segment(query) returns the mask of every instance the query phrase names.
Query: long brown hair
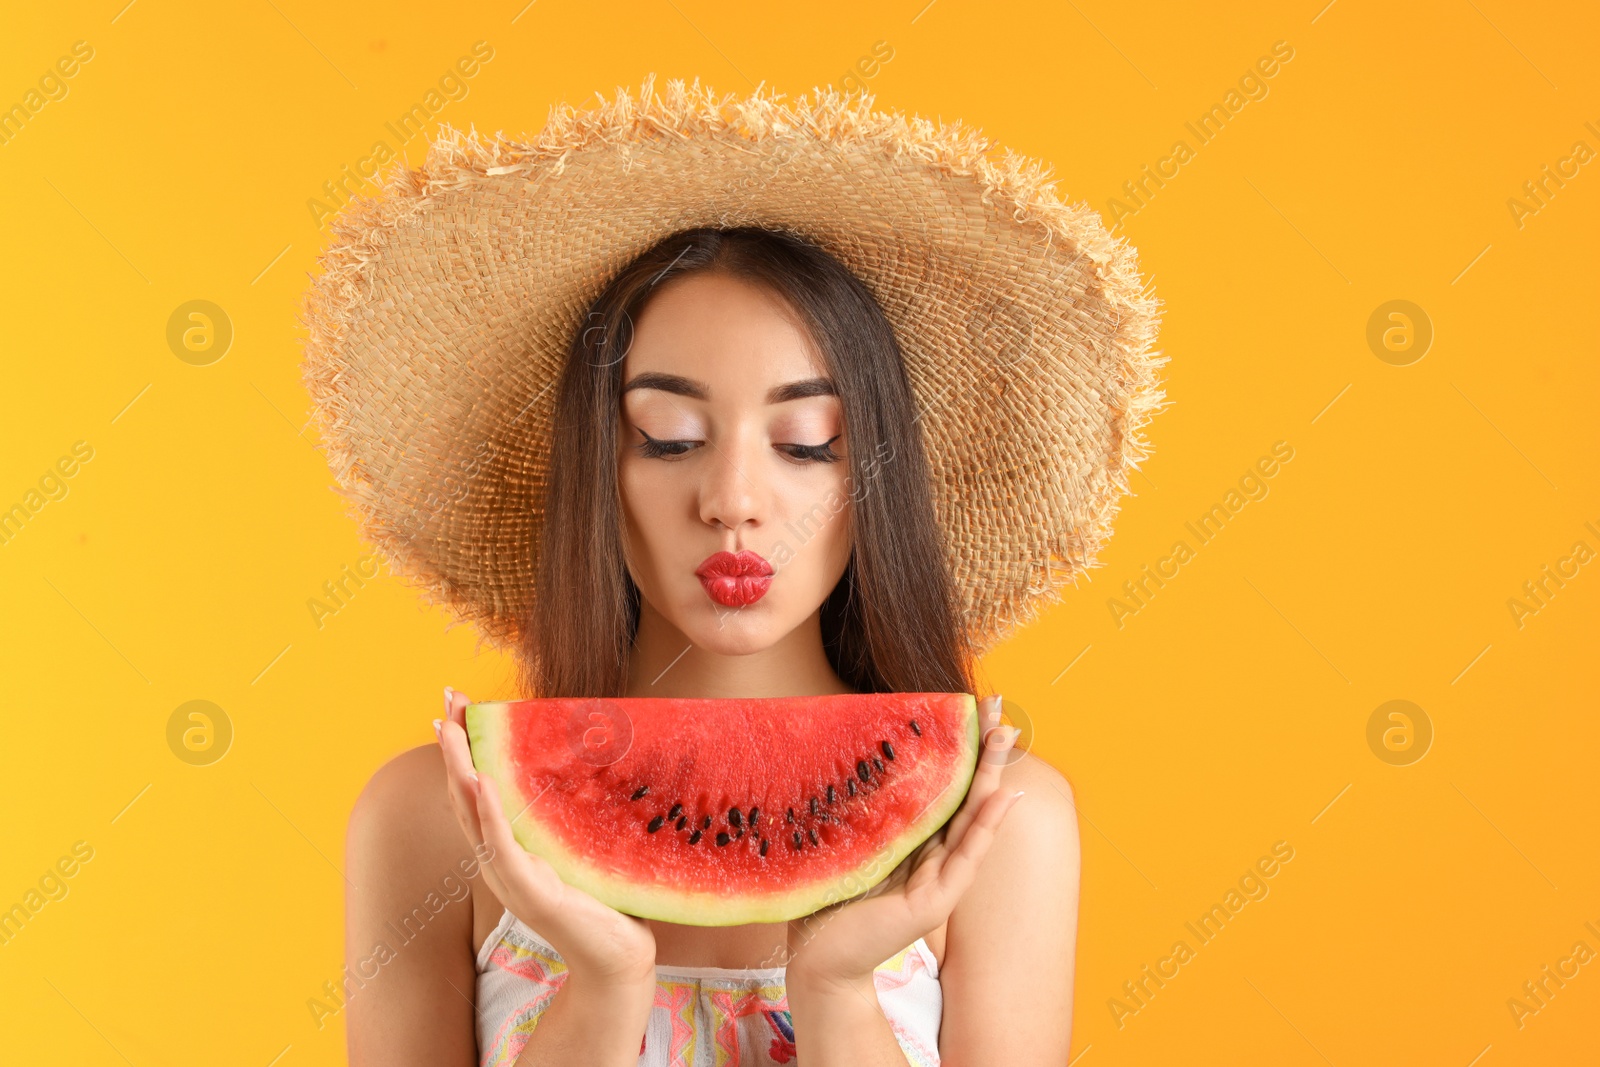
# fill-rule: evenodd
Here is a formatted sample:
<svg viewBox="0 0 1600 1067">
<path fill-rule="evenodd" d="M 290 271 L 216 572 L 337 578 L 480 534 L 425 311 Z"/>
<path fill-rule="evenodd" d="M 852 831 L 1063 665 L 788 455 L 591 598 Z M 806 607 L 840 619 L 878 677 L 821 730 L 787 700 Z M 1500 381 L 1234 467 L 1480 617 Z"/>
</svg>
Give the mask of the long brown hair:
<svg viewBox="0 0 1600 1067">
<path fill-rule="evenodd" d="M 893 328 L 866 286 L 832 255 L 794 234 L 754 227 L 680 230 L 662 240 L 620 270 L 589 309 L 572 337 L 555 404 L 549 471 L 542 497 L 543 527 L 537 554 L 535 599 L 521 649 L 521 688 L 531 696 L 621 696 L 627 682 L 627 663 L 638 623 L 639 591 L 626 570 L 616 465 L 623 359 L 632 343 L 632 327 L 663 283 L 715 270 L 768 288 L 786 300 L 804 322 L 839 394 L 847 433 L 853 548 L 845 573 L 822 605 L 821 625 L 826 655 L 843 682 L 860 692 L 972 692 L 971 653 L 959 616 L 930 490 L 930 478 L 912 395 Z"/>
</svg>

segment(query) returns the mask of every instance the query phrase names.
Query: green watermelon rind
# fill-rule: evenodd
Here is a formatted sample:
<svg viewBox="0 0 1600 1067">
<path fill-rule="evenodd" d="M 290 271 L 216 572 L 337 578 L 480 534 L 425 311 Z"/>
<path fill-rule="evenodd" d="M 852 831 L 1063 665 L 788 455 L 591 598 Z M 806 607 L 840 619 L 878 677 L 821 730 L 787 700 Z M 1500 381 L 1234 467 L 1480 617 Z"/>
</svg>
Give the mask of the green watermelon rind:
<svg viewBox="0 0 1600 1067">
<path fill-rule="evenodd" d="M 865 893 L 880 882 L 954 815 L 968 794 L 976 772 L 980 746 L 980 724 L 976 700 L 971 694 L 958 694 L 965 699 L 966 743 L 958 758 L 950 784 L 914 823 L 882 848 L 869 869 L 859 867 L 840 877 L 821 878 L 781 894 L 767 893 L 742 898 L 732 894 L 685 890 L 610 876 L 594 869 L 581 853 L 570 850 L 555 836 L 544 831 L 535 819 L 522 817 L 535 798 L 524 796 L 508 759 L 507 717 L 497 712 L 510 702 L 487 702 L 467 706 L 465 718 L 475 768 L 492 779 L 516 841 L 528 852 L 545 859 L 566 884 L 582 890 L 616 910 L 637 917 L 685 925 L 722 926 L 793 921 Z"/>
</svg>

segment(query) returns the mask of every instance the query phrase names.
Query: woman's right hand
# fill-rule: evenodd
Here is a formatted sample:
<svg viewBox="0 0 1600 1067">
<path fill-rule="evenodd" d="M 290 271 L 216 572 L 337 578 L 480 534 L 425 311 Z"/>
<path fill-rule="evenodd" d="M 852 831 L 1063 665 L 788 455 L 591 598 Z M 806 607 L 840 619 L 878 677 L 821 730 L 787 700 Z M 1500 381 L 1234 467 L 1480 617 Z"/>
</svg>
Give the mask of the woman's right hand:
<svg viewBox="0 0 1600 1067">
<path fill-rule="evenodd" d="M 446 718 L 436 724 L 445 763 L 450 800 L 462 830 L 479 857 L 486 884 L 504 906 L 553 946 L 567 964 L 568 976 L 593 989 L 630 990 L 654 999 L 655 940 L 649 927 L 640 920 L 622 914 L 588 894 L 563 882 L 547 861 L 526 851 L 513 835 L 493 780 L 475 773 L 463 716 L 470 701 L 465 695 L 446 688 Z"/>
</svg>

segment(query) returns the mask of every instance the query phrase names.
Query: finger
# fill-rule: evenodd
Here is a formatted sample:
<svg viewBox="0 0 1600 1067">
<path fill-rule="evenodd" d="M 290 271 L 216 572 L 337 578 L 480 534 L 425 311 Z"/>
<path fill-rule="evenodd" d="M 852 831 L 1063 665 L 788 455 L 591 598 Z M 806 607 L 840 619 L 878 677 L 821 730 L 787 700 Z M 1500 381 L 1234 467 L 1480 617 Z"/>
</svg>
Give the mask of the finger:
<svg viewBox="0 0 1600 1067">
<path fill-rule="evenodd" d="M 569 917 L 561 904 L 567 887 L 545 860 L 527 852 L 516 839 L 502 806 L 499 792 L 491 777 L 480 776 L 475 797 L 484 843 L 480 865 L 497 898 L 504 902 L 516 901 L 520 908 L 518 916 L 548 935 L 564 940 Z"/>
<path fill-rule="evenodd" d="M 465 743 L 461 747 L 465 752 L 465 763 L 458 761 L 457 766 L 469 772 L 474 771 L 469 741 L 467 737 L 464 713 L 466 705 L 471 702 L 465 695 L 445 686 L 445 719 L 439 724 L 441 745 L 445 745 L 445 736 L 452 733 L 445 724 L 453 724 L 460 729 L 460 736 Z M 464 780 L 470 780 L 472 774 L 467 774 Z M 456 746 L 452 746 L 446 751 L 453 751 Z"/>
<path fill-rule="evenodd" d="M 455 690 L 451 687 L 445 687 L 445 694 L 446 716 L 448 720 L 453 721 L 465 729 L 465 709 L 472 701 L 467 695 Z"/>
<path fill-rule="evenodd" d="M 985 736 L 995 727 L 1001 725 L 1001 717 L 1003 702 L 1003 697 L 999 694 L 992 694 L 984 698 L 980 710 L 980 739 Z"/>
<path fill-rule="evenodd" d="M 946 840 L 953 849 L 957 845 L 980 809 L 989 797 L 1000 790 L 1002 774 L 1008 756 L 1021 732 L 1014 727 L 1000 727 L 989 732 L 985 737 L 985 747 L 981 750 L 979 762 L 966 798 L 946 829 Z"/>
<path fill-rule="evenodd" d="M 992 698 L 991 713 L 985 720 L 980 739 L 980 763 L 1003 765 L 1006 761 L 1006 754 L 1009 750 L 1009 744 L 1001 748 L 999 752 L 994 751 L 999 743 L 994 739 L 1007 737 L 1016 732 L 1014 727 L 1008 727 L 1003 724 L 1002 715 L 1003 698 L 997 695 Z"/>
<path fill-rule="evenodd" d="M 972 815 L 987 797 L 998 785 L 998 771 L 1004 766 L 1005 756 L 1014 740 L 1010 729 L 1003 725 L 1001 719 L 1002 697 L 998 694 L 985 699 L 988 706 L 981 719 L 980 746 L 974 777 L 962 806 L 946 833 L 958 831 L 971 821 Z"/>
<path fill-rule="evenodd" d="M 517 876 L 526 873 L 517 869 L 517 858 L 527 856 L 520 845 L 516 843 L 505 818 L 498 792 L 490 778 L 480 776 L 473 786 L 471 800 L 481 830 L 480 867 L 497 898 L 504 902 L 509 899 L 508 883 L 518 884 L 528 880 Z"/>
<path fill-rule="evenodd" d="M 441 724 L 439 737 L 447 778 L 447 789 L 453 809 L 467 839 L 476 848 L 484 839 L 474 796 L 476 774 L 471 761 L 466 735 L 457 723 L 451 721 Z"/>
</svg>

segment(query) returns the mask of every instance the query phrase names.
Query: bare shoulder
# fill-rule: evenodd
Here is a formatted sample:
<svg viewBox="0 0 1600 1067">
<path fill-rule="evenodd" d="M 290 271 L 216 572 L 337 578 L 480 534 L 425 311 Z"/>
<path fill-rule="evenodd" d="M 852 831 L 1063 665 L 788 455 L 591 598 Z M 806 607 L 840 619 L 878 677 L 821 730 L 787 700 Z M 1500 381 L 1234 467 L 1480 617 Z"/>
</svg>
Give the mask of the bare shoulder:
<svg viewBox="0 0 1600 1067">
<path fill-rule="evenodd" d="M 347 980 L 356 988 L 344 1004 L 351 1064 L 475 1063 L 472 1003 L 465 992 L 474 982 L 474 884 L 482 882 L 472 852 L 449 801 L 443 757 L 437 746 L 424 746 L 395 756 L 375 772 L 353 806 L 348 829 L 345 951 Z"/>
<path fill-rule="evenodd" d="M 405 882 L 404 872 L 419 869 L 430 870 L 453 866 L 459 857 L 470 855 L 470 849 L 450 808 L 442 753 L 435 744 L 407 750 L 384 764 L 373 775 L 357 799 L 350 817 L 347 850 L 352 868 L 370 872 L 379 883 Z"/>
<path fill-rule="evenodd" d="M 1070 783 L 1060 771 L 1044 760 L 1026 752 L 1002 771 L 1002 790 L 1024 790 L 1025 795 L 1013 808 L 1002 825 L 1001 833 L 1005 838 L 1029 840 L 1054 852 L 1071 854 L 1061 856 L 1076 861 L 1077 845 L 1077 814 L 1075 797 Z"/>
<path fill-rule="evenodd" d="M 449 816 L 445 770 L 442 755 L 437 745 L 425 745 L 405 751 L 386 762 L 374 773 L 358 798 L 352 813 L 352 827 L 378 832 L 396 822 L 411 824 L 439 813 Z"/>
</svg>

